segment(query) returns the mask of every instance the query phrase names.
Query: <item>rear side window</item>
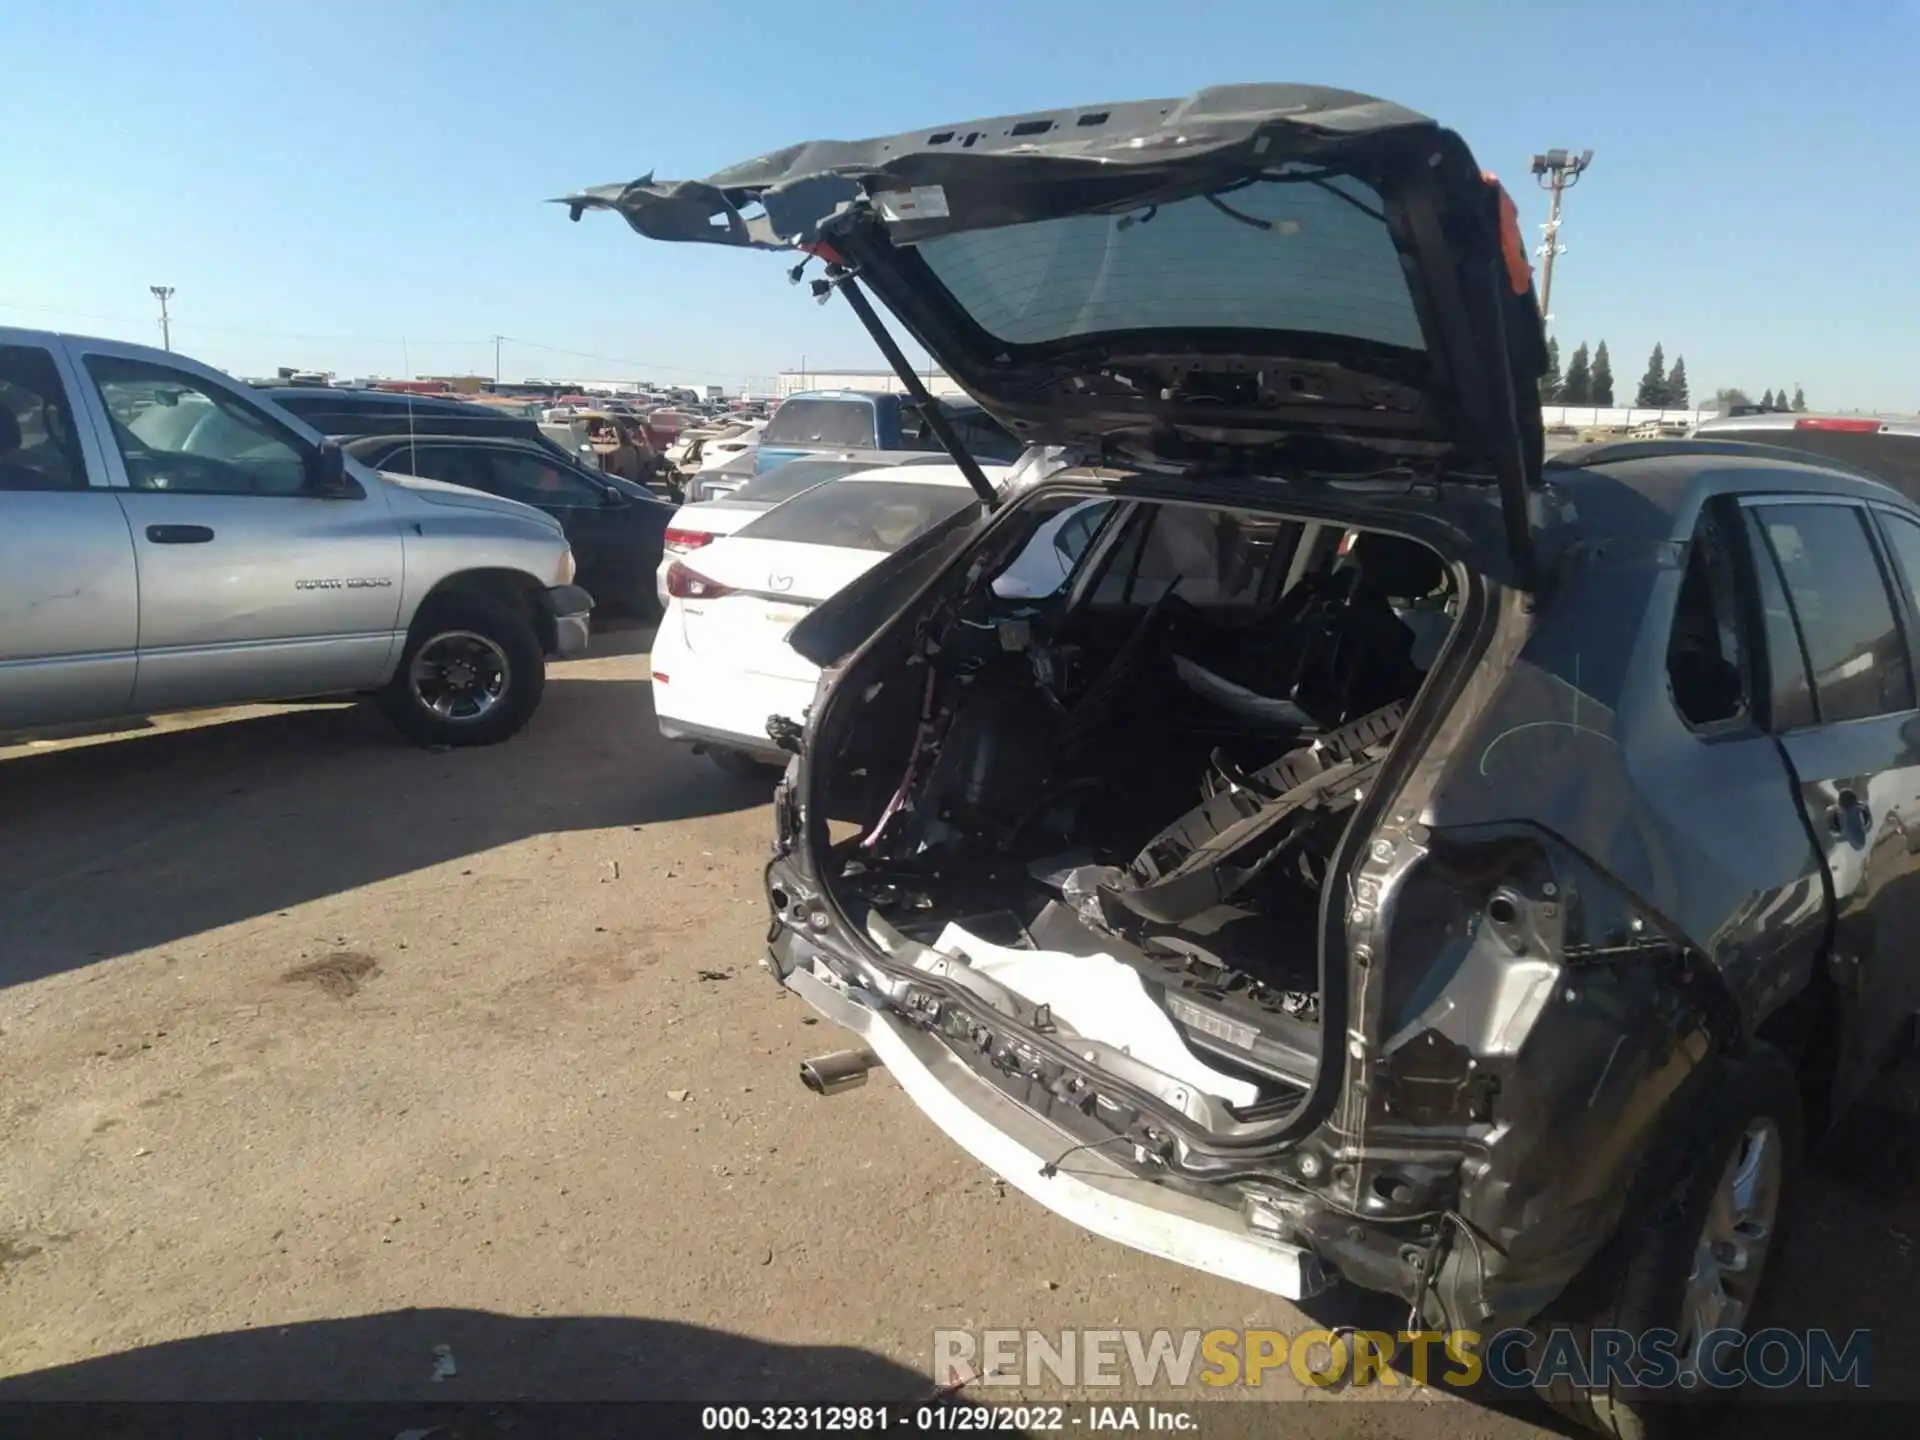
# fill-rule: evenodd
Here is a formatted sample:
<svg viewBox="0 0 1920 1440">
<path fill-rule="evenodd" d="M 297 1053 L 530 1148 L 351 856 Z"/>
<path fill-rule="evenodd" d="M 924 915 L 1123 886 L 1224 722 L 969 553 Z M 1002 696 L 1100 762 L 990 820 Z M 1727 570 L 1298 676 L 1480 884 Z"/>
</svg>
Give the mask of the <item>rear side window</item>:
<svg viewBox="0 0 1920 1440">
<path fill-rule="evenodd" d="M 981 412 L 973 412 L 956 421 L 956 430 L 965 449 L 976 458 L 1010 462 L 1018 459 L 1024 452 L 1026 446 L 991 417 Z"/>
<path fill-rule="evenodd" d="M 1769 541 L 1756 513 L 1750 510 L 1744 516 L 1753 560 L 1763 629 L 1765 680 L 1771 730 L 1782 732 L 1813 725 L 1818 721 L 1800 639 L 1777 563 L 1773 557 Z"/>
<path fill-rule="evenodd" d="M 1717 521 L 1710 515 L 1702 518 L 1689 551 L 1669 643 L 1667 662 L 1669 682 L 1677 709 L 1690 726 L 1702 730 L 1742 719 L 1748 711 L 1745 687 L 1747 667 L 1738 626 L 1737 583 L 1731 554 L 1723 540 Z"/>
<path fill-rule="evenodd" d="M 484 451 L 492 483 L 488 488 L 495 494 L 537 506 L 579 508 L 604 504 L 602 492 L 583 478 L 553 462 L 534 455 L 508 450 Z"/>
<path fill-rule="evenodd" d="M 968 487 L 844 479 L 813 488 L 753 521 L 736 533 L 743 537 L 883 552 L 892 552 L 977 500 Z"/>
<path fill-rule="evenodd" d="M 782 404 L 762 435 L 762 445 L 822 445 L 847 448 L 876 448 L 875 413 L 873 404 L 863 400 L 793 399 Z"/>
<path fill-rule="evenodd" d="M 428 445 L 417 445 L 397 449 L 380 462 L 380 469 L 414 475 L 478 490 L 490 490 L 491 477 L 484 459 L 474 453 L 453 447 Z"/>
<path fill-rule="evenodd" d="M 0 346 L 0 490 L 80 490 L 88 487 L 69 401 L 49 351 L 32 346 Z"/>
<path fill-rule="evenodd" d="M 918 405 L 904 404 L 898 410 L 899 434 L 899 448 L 912 451 L 943 451 L 943 447 L 926 420 L 923 410 Z M 954 418 L 949 414 L 950 421 Z"/>
<path fill-rule="evenodd" d="M 1832 723 L 1913 709 L 1914 693 L 1905 644 L 1882 570 L 1868 535 L 1864 512 L 1855 507 L 1835 505 L 1762 506 L 1756 513 L 1778 566 L 1804 645 L 1820 722 Z"/>
</svg>

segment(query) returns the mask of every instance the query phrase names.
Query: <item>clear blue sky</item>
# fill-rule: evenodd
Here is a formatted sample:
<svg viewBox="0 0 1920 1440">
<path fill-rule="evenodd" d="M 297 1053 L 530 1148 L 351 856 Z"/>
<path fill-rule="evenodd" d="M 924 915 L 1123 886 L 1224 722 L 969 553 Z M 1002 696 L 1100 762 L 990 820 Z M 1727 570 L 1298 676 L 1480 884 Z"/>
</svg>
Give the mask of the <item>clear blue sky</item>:
<svg viewBox="0 0 1920 1440">
<path fill-rule="evenodd" d="M 1568 204 L 1554 308 L 1562 346 L 1605 338 L 1628 396 L 1656 339 L 1686 358 L 1695 394 L 1804 384 L 1815 406 L 1920 409 L 1920 266 L 1914 238 L 1920 217 L 1920 0 L 1569 5 L 1090 0 L 562 4 L 343 0 L 301 5 L 210 0 L 7 0 L 0 7 L 0 323 L 156 339 L 151 283 L 173 284 L 176 347 L 242 374 L 290 363 L 358 374 L 493 369 L 493 334 L 506 334 L 505 374 L 614 374 L 733 385 L 789 367 L 880 363 L 851 317 L 786 285 L 776 257 L 643 242 L 606 214 L 573 224 L 544 198 L 645 173 L 691 177 L 802 138 L 867 136 L 1020 109 L 1186 93 L 1212 83 L 1279 79 L 1339 85 L 1392 98 L 1451 124 L 1514 189 L 1533 237 L 1545 203 L 1525 172 L 1533 150 L 1593 147 L 1597 159 Z"/>
</svg>

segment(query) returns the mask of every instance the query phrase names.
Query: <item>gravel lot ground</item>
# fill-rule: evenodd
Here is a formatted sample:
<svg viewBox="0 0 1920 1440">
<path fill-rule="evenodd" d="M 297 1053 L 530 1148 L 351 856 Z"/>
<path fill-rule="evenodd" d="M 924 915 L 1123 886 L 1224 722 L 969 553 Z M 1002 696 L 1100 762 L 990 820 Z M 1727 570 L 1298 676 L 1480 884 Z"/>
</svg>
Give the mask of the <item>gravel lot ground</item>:
<svg viewBox="0 0 1920 1440">
<path fill-rule="evenodd" d="M 420 753 L 359 708 L 270 709 L 0 751 L 0 1396 L 256 1398 L 924 1397 L 935 1326 L 1308 1326 L 1287 1304 L 1094 1241 L 1001 1187 L 930 1128 L 888 1079 L 823 1102 L 796 1083 L 796 1062 L 842 1042 L 759 970 L 767 793 L 657 739 L 641 631 L 603 636 L 593 658 L 555 667 L 542 712 L 514 743 L 474 753 Z M 1909 1310 L 1920 1218 L 1911 1108 L 1876 1112 L 1847 1181 L 1820 1180 L 1781 1294 L 1793 1323 L 1875 1327 L 1878 1376 L 1920 1370 Z M 1502 1437 L 1538 1433 L 1539 1411 L 1505 1413 L 1406 1386 L 1363 1412 L 1369 1433 Z M 1347 1433 L 1363 1414 L 1340 1400 L 1288 1407 L 1289 1433 Z M 1284 1377 L 1262 1398 L 1299 1396 Z"/>
</svg>

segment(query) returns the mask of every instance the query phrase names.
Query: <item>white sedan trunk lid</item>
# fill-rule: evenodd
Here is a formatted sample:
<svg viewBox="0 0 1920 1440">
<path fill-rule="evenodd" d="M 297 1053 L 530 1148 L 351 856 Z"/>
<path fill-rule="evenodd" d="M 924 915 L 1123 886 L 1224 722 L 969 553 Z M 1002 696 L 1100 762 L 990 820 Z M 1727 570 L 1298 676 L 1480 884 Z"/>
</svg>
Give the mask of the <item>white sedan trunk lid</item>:
<svg viewBox="0 0 1920 1440">
<path fill-rule="evenodd" d="M 690 555 L 682 563 L 732 592 L 715 599 L 685 600 L 678 604 L 684 641 L 691 652 L 723 656 L 744 672 L 793 679 L 813 679 L 819 671 L 787 645 L 787 634 L 811 609 L 886 558 L 886 551 L 843 548 L 734 536 Z"/>
</svg>

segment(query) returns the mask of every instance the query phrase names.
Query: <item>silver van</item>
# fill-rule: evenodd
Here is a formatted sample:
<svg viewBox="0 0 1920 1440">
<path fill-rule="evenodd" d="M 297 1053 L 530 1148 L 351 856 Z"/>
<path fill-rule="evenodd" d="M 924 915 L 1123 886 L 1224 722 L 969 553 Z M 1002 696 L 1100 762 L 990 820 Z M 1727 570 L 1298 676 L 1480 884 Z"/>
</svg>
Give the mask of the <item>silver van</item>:
<svg viewBox="0 0 1920 1440">
<path fill-rule="evenodd" d="M 474 745 L 498 742 L 519 731 L 540 703 L 546 657 L 585 649 L 593 599 L 574 583 L 574 558 L 558 523 L 528 505 L 433 481 L 371 472 L 264 395 L 182 355 L 106 340 L 0 328 L 0 731 L 298 697 L 372 693 L 397 729 L 421 744 Z"/>
</svg>

